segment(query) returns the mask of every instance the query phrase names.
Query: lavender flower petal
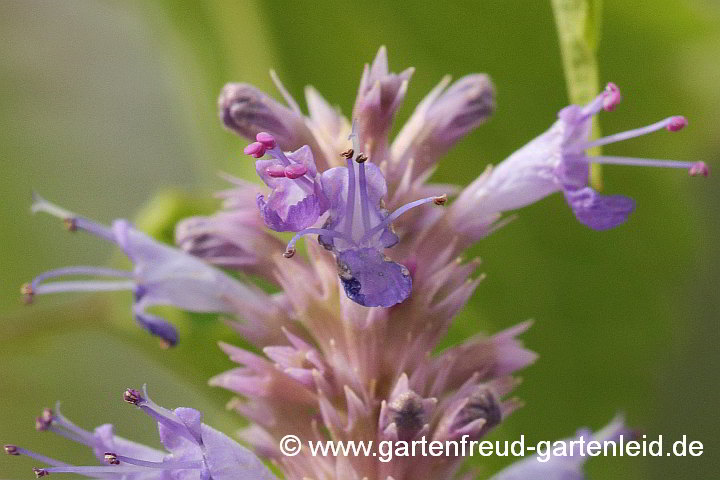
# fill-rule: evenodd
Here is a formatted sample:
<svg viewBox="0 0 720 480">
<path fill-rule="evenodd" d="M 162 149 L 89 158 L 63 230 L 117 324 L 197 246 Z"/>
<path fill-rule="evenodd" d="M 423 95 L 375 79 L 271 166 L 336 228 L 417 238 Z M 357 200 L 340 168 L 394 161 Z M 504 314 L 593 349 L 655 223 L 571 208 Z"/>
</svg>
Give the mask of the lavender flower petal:
<svg viewBox="0 0 720 480">
<path fill-rule="evenodd" d="M 388 259 L 376 249 L 370 248 L 344 250 L 337 255 L 337 260 L 340 278 L 347 296 L 356 303 L 368 307 L 389 307 L 404 301 L 410 294 L 412 283 L 408 269 L 402 265 Z"/>
</svg>

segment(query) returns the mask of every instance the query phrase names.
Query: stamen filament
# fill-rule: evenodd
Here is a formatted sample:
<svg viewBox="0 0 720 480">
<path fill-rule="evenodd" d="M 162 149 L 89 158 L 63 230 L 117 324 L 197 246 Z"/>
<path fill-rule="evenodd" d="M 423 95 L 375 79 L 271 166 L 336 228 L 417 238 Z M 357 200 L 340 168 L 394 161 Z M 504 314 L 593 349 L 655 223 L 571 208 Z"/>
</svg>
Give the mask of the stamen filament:
<svg viewBox="0 0 720 480">
<path fill-rule="evenodd" d="M 348 237 L 352 237 L 352 230 L 354 218 L 355 202 L 355 191 L 356 187 L 355 182 L 355 177 L 354 162 L 353 158 L 347 158 L 348 180 L 348 196 L 346 201 L 345 234 Z"/>
<path fill-rule="evenodd" d="M 92 447 L 93 447 L 92 442 L 86 439 L 71 431 L 64 430 L 51 425 L 47 430 L 64 437 L 74 442 Z"/>
<path fill-rule="evenodd" d="M 75 433 L 80 436 L 85 438 L 89 440 L 93 440 L 93 435 L 88 431 L 77 426 L 61 413 L 60 408 L 60 402 L 57 402 L 55 406 L 55 410 L 53 413 L 53 423 L 56 423 L 62 427 Z"/>
<path fill-rule="evenodd" d="M 582 146 L 584 150 L 594 147 L 613 143 L 626 140 L 651 133 L 668 127 L 673 122 L 676 117 L 670 117 L 647 126 L 635 129 L 604 137 L 587 143 Z"/>
<path fill-rule="evenodd" d="M 146 467 L 136 466 L 62 466 L 60 467 L 53 467 L 42 469 L 47 473 L 67 473 L 90 474 L 118 474 L 141 473 L 148 473 Z M 201 467 L 199 466 L 189 466 L 173 467 L 171 466 L 167 469 L 196 469 Z"/>
<path fill-rule="evenodd" d="M 386 228 L 395 220 L 408 211 L 416 207 L 432 202 L 438 202 L 438 199 L 443 197 L 432 196 L 411 202 L 400 207 L 389 215 L 380 223 L 370 230 L 365 233 L 359 243 L 362 244 L 366 242 L 376 234 Z"/>
<path fill-rule="evenodd" d="M 679 161 L 655 159 L 644 159 L 628 157 L 604 156 L 586 157 L 588 163 L 621 165 L 647 167 L 674 168 L 685 169 L 689 170 L 694 166 L 698 164 L 698 162 Z"/>
<path fill-rule="evenodd" d="M 33 191 L 33 203 L 30 210 L 34 213 L 44 212 L 68 222 L 71 230 L 80 229 L 104 239 L 115 244 L 115 238 L 111 230 L 107 227 L 89 220 L 46 200 L 38 194 Z"/>
<path fill-rule="evenodd" d="M 31 291 L 29 295 L 42 294 L 46 294 L 66 292 L 84 292 L 107 291 L 114 291 L 133 290 L 135 287 L 135 283 L 131 281 L 94 281 L 77 281 L 53 282 L 41 285 Z"/>
<path fill-rule="evenodd" d="M 363 162 L 358 164 L 359 166 L 359 184 L 360 190 L 361 210 L 363 225 L 366 232 L 370 229 L 370 222 L 367 185 L 365 166 L 365 163 Z"/>
<path fill-rule="evenodd" d="M 202 467 L 202 461 L 172 462 L 153 462 L 115 454 L 114 457 L 120 462 L 142 467 L 160 469 L 194 469 Z"/>
<path fill-rule="evenodd" d="M 48 271 L 36 276 L 31 283 L 31 287 L 34 291 L 38 287 L 40 283 L 47 279 L 65 276 L 72 276 L 81 275 L 107 277 L 132 278 L 132 273 L 130 272 L 111 268 L 87 266 L 71 266 Z"/>
<path fill-rule="evenodd" d="M 20 447 L 16 447 L 14 455 L 22 455 L 27 456 L 34 459 L 47 464 L 60 467 L 65 466 L 71 466 L 68 464 L 51 458 Z"/>
<path fill-rule="evenodd" d="M 352 238 L 341 232 L 320 228 L 308 228 L 297 233 L 290 241 L 287 246 L 286 250 L 293 250 L 296 243 L 301 237 L 311 234 L 314 234 L 332 237 L 342 239 L 352 244 L 356 243 L 352 239 Z"/>
</svg>

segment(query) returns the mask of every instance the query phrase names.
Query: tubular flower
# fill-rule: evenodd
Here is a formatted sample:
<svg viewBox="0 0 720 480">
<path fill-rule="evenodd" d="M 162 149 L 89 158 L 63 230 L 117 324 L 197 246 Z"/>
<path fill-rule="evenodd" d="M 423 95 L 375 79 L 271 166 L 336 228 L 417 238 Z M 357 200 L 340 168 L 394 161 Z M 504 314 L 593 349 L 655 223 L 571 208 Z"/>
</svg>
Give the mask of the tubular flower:
<svg viewBox="0 0 720 480">
<path fill-rule="evenodd" d="M 691 176 L 699 175 L 708 176 L 709 170 L 704 162 L 688 162 L 604 156 L 587 156 L 588 149 L 637 137 L 664 129 L 672 132 L 679 131 L 687 125 L 687 120 L 681 116 L 670 117 L 647 126 L 590 141 L 591 119 L 602 110 L 612 111 L 621 100 L 619 89 L 613 83 L 609 83 L 605 90 L 586 106 L 570 105 L 559 112 L 558 119 L 550 129 L 514 153 L 486 175 L 480 178 L 461 195 L 457 203 L 463 215 L 478 218 L 490 217 L 504 211 L 513 210 L 535 202 L 555 192 L 561 191 L 579 222 L 595 230 L 603 230 L 613 228 L 625 222 L 634 208 L 634 200 L 620 195 L 602 195 L 588 186 L 589 167 L 591 163 L 675 168 L 686 169 Z"/>
<path fill-rule="evenodd" d="M 195 409 L 182 407 L 170 411 L 152 402 L 144 388 L 142 393 L 130 388 L 124 394 L 125 401 L 134 405 L 156 421 L 161 442 L 167 451 L 158 450 L 115 435 L 113 425 L 104 424 L 91 431 L 84 430 L 63 416 L 57 407 L 54 411 L 46 408 L 36 420 L 36 430 L 41 431 L 50 431 L 90 448 L 100 464 L 91 466 L 74 466 L 14 445 L 4 445 L 5 452 L 10 455 L 22 455 L 30 457 L 50 467 L 32 468 L 38 478 L 57 473 L 70 473 L 92 478 L 134 480 L 225 480 L 238 479 L 269 480 L 277 479 L 254 454 L 222 433 L 203 423 L 203 414 Z"/>
<path fill-rule="evenodd" d="M 66 267 L 44 272 L 22 287 L 22 292 L 29 303 L 37 295 L 65 292 L 131 291 L 133 295 L 132 313 L 138 324 L 170 346 L 177 342 L 177 331 L 170 323 L 156 315 L 147 312 L 147 308 L 157 305 L 168 305 L 194 312 L 214 312 L 232 314 L 246 308 L 249 316 L 262 314 L 272 303 L 269 297 L 258 288 L 239 282 L 195 257 L 156 241 L 136 229 L 126 220 L 115 220 L 110 228 L 88 220 L 36 196 L 32 208 L 32 212 L 44 212 L 62 218 L 70 231 L 83 231 L 116 245 L 124 252 L 134 265 L 133 271 L 127 271 L 101 267 L 83 266 Z M 47 282 L 51 279 L 77 276 L 103 278 L 107 280 L 71 280 Z"/>
</svg>

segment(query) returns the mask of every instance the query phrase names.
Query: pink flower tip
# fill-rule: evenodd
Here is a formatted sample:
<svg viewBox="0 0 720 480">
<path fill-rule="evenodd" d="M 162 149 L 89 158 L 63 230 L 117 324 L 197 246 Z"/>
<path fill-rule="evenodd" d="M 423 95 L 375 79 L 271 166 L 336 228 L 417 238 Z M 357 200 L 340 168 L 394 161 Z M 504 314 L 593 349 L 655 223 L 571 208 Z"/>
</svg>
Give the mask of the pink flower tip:
<svg viewBox="0 0 720 480">
<path fill-rule="evenodd" d="M 262 144 L 266 149 L 273 149 L 276 145 L 276 141 L 272 135 L 266 132 L 261 132 L 256 135 L 256 140 Z"/>
<path fill-rule="evenodd" d="M 672 132 L 678 131 L 684 128 L 688 123 L 687 119 L 683 116 L 673 116 L 670 120 L 666 128 Z"/>
<path fill-rule="evenodd" d="M 701 175 L 705 177 L 709 176 L 709 168 L 705 162 L 700 161 L 694 163 L 689 170 L 689 176 L 696 176 Z"/>
<path fill-rule="evenodd" d="M 284 168 L 284 174 L 287 178 L 292 179 L 296 179 L 303 176 L 307 173 L 308 169 L 305 165 L 301 164 L 292 164 Z"/>
<path fill-rule="evenodd" d="M 613 82 L 609 82 L 605 89 L 603 101 L 603 109 L 606 111 L 612 111 L 619 104 L 621 100 L 621 96 L 619 88 Z"/>
<path fill-rule="evenodd" d="M 266 148 L 263 143 L 257 142 L 253 142 L 244 148 L 244 153 L 252 156 L 256 158 L 261 158 L 265 153 Z"/>
</svg>

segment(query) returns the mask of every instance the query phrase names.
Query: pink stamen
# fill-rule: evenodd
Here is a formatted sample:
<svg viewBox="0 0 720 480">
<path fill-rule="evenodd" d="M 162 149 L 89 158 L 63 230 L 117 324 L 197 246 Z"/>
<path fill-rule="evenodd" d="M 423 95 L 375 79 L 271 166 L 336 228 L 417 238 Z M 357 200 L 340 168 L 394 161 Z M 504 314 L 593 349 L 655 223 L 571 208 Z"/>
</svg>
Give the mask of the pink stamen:
<svg viewBox="0 0 720 480">
<path fill-rule="evenodd" d="M 292 164 L 284 167 L 284 174 L 287 178 L 292 179 L 296 179 L 301 177 L 307 173 L 308 169 L 304 164 Z"/>
<path fill-rule="evenodd" d="M 267 149 L 273 149 L 276 145 L 276 141 L 272 135 L 266 132 L 261 132 L 256 135 L 256 140 L 260 143 Z"/>
<path fill-rule="evenodd" d="M 709 176 L 709 168 L 705 162 L 699 161 L 693 164 L 689 170 L 689 175 L 694 176 L 701 175 L 705 177 Z"/>
<path fill-rule="evenodd" d="M 603 93 L 603 109 L 606 111 L 612 111 L 620 102 L 622 97 L 621 96 L 619 88 L 613 82 L 609 82 L 606 87 L 605 91 Z"/>
<path fill-rule="evenodd" d="M 593 147 L 600 146 L 622 141 L 641 136 L 665 129 L 672 131 L 677 131 L 684 127 L 687 123 L 684 117 L 680 116 L 673 116 L 643 127 L 622 132 L 604 137 L 581 145 L 581 149 L 585 150 Z"/>
<path fill-rule="evenodd" d="M 261 158 L 265 153 L 266 148 L 265 145 L 259 142 L 254 142 L 244 148 L 244 153 L 252 156 L 256 158 Z"/>
<path fill-rule="evenodd" d="M 279 165 L 270 165 L 266 170 L 266 171 L 270 177 L 277 178 L 284 178 L 285 176 L 285 169 L 283 166 Z"/>
<path fill-rule="evenodd" d="M 684 116 L 675 116 L 671 117 L 666 128 L 669 131 L 673 132 L 678 131 L 682 129 L 689 124 L 687 120 Z"/>
</svg>

